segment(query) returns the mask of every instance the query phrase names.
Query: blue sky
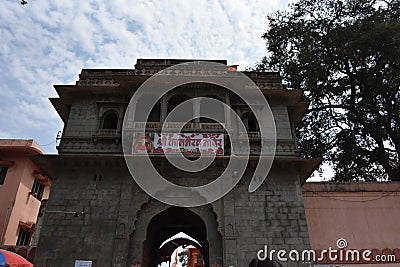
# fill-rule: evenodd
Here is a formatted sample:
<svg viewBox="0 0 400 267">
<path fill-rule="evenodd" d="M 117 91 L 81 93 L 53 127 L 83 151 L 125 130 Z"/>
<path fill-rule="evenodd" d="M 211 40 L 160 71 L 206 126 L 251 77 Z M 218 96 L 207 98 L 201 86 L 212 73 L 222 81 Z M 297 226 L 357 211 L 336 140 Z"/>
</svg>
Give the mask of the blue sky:
<svg viewBox="0 0 400 267">
<path fill-rule="evenodd" d="M 224 1 L 209 0 L 161 1 L 106 0 L 84 1 L 60 0 L 29 0 L 27 5 L 21 5 L 18 0 L 1 0 L 0 5 L 0 66 L 1 70 L 0 97 L 0 138 L 12 138 L 35 139 L 47 153 L 56 153 L 55 138 L 58 131 L 62 130 L 63 124 L 48 100 L 49 97 L 57 96 L 52 84 L 74 84 L 82 68 L 133 68 L 137 58 L 196 58 L 227 59 L 229 64 L 239 64 L 241 69 L 255 64 L 265 53 L 265 42 L 261 38 L 262 33 L 266 31 L 266 13 L 287 7 L 287 0 L 274 0 L 262 1 L 257 0 L 239 1 L 228 0 Z"/>
</svg>

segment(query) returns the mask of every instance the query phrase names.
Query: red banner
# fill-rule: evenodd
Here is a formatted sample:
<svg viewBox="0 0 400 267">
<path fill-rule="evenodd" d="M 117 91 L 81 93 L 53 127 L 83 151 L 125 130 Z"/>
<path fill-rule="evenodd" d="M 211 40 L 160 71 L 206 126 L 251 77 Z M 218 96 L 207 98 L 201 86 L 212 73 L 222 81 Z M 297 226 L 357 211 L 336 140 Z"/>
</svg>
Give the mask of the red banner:
<svg viewBox="0 0 400 267">
<path fill-rule="evenodd" d="M 173 154 L 178 153 L 200 155 L 198 154 L 209 155 L 224 155 L 224 134 L 184 133 L 146 133 L 145 135 L 137 134 L 134 138 L 132 150 L 132 154 Z"/>
</svg>

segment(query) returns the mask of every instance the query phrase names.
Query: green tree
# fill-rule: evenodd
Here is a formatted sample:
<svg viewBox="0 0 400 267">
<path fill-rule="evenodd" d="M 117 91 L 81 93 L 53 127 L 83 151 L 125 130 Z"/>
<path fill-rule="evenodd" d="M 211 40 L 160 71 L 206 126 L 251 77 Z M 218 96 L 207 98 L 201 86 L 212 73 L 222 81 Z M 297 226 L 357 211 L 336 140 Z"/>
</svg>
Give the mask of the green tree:
<svg viewBox="0 0 400 267">
<path fill-rule="evenodd" d="M 285 11 L 279 11 L 268 15 L 268 30 L 263 36 L 267 46 L 267 54 L 256 67 L 259 70 L 272 70 L 280 72 L 288 88 L 302 89 L 310 106 L 298 131 L 299 142 L 304 157 L 323 157 L 336 171 L 335 180 L 400 180 L 400 0 L 300 0 Z"/>
</svg>

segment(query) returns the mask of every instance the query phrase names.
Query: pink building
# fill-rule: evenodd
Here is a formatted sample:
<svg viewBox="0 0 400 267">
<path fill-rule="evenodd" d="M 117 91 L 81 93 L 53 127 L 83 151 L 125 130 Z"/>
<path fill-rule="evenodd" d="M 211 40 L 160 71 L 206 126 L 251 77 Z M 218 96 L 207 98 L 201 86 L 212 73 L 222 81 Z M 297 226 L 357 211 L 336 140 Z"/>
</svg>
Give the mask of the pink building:
<svg viewBox="0 0 400 267">
<path fill-rule="evenodd" d="M 37 222 L 38 215 L 43 200 L 47 200 L 50 192 L 51 180 L 47 175 L 43 174 L 39 168 L 30 160 L 29 155 L 35 155 L 44 153 L 38 145 L 32 140 L 24 140 L 0 139 L 0 246 L 30 246 Z"/>
<path fill-rule="evenodd" d="M 359 262 L 353 261 L 344 257 L 342 261 L 338 260 L 333 261 L 326 258 L 319 263 L 322 266 L 341 264 L 355 266 L 359 263 L 363 266 L 369 266 L 373 264 L 381 267 L 400 266 L 400 182 L 349 182 L 345 183 L 333 182 L 310 182 L 303 185 L 302 190 L 311 248 L 317 251 L 327 250 L 329 248 L 337 249 L 342 246 L 345 251 L 351 250 L 356 251 L 372 250 L 372 255 L 368 256 L 369 261 L 365 261 L 361 256 Z"/>
</svg>

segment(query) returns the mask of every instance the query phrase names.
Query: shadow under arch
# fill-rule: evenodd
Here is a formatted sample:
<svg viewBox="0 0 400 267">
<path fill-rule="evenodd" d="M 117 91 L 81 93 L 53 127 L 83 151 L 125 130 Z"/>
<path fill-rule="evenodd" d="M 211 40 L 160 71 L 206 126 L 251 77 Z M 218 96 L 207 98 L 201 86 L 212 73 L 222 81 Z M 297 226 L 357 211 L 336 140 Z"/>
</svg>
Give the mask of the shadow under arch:
<svg viewBox="0 0 400 267">
<path fill-rule="evenodd" d="M 207 205 L 199 207 L 191 208 L 174 207 L 157 201 L 151 198 L 148 203 L 144 204 L 138 212 L 133 232 L 130 236 L 130 241 L 128 261 L 128 266 L 139 264 L 142 267 L 157 267 L 157 253 L 162 243 L 171 237 L 181 232 L 183 232 L 198 241 L 202 247 L 206 267 L 210 267 L 216 263 L 222 266 L 223 251 L 222 248 L 222 236 L 218 230 L 217 216 L 211 205 Z"/>
</svg>

